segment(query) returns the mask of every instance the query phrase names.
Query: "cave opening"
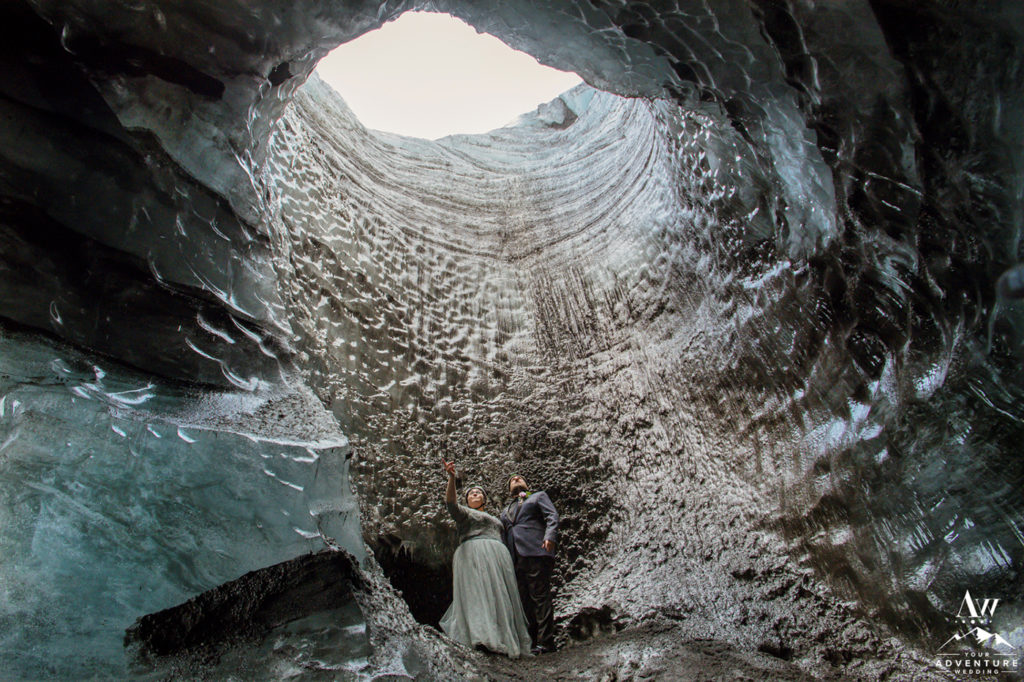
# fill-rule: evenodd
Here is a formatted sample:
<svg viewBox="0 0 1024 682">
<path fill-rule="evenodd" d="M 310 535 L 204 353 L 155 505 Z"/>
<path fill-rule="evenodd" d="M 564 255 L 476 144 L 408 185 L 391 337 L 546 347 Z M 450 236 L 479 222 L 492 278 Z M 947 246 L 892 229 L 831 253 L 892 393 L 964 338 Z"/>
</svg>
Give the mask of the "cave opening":
<svg viewBox="0 0 1024 682">
<path fill-rule="evenodd" d="M 510 124 L 516 118 L 583 82 L 578 75 L 544 66 L 533 57 L 511 47 L 489 33 L 479 31 L 452 15 L 433 12 L 407 11 L 376 30 L 364 34 L 335 48 L 318 62 L 316 73 L 340 94 L 362 123 L 371 129 L 433 140 L 451 134 L 479 134 Z"/>
</svg>

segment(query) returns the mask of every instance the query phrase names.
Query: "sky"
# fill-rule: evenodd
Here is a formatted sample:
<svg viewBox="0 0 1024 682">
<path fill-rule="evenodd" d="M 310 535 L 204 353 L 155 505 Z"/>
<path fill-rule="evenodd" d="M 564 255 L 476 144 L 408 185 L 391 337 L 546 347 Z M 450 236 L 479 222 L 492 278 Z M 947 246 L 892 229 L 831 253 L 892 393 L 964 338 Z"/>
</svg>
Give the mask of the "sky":
<svg viewBox="0 0 1024 682">
<path fill-rule="evenodd" d="M 501 127 L 582 82 L 576 74 L 563 72 L 539 64 L 533 57 L 512 49 L 490 34 L 481 34 L 467 24 L 446 14 L 411 12 L 335 49 L 318 64 L 317 73 L 338 92 L 366 127 L 430 140 L 456 133 L 481 133 Z"/>
</svg>

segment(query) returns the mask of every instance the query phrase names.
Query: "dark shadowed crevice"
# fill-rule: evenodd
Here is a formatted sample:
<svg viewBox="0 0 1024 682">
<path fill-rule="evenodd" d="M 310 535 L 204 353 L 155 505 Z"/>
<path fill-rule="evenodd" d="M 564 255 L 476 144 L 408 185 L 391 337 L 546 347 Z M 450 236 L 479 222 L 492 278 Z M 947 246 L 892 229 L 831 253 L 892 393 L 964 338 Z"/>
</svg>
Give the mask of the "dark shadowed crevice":
<svg viewBox="0 0 1024 682">
<path fill-rule="evenodd" d="M 276 627 L 322 612 L 344 608 L 353 602 L 353 591 L 365 588 L 364 580 L 353 557 L 344 552 L 325 552 L 305 556 L 252 572 L 201 594 L 180 605 L 139 618 L 126 632 L 125 643 L 139 660 L 176 656 L 200 658 L 218 658 L 221 650 L 233 643 L 258 640 Z"/>
<path fill-rule="evenodd" d="M 413 553 L 404 547 L 401 539 L 393 535 L 385 535 L 377 538 L 377 542 L 372 547 L 375 557 L 392 586 L 399 592 L 417 622 L 439 628 L 441 618 L 452 601 L 452 566 L 450 561 L 436 565 L 416 558 Z"/>
<path fill-rule="evenodd" d="M 68 50 L 89 67 L 109 75 L 141 76 L 151 75 L 171 83 L 182 86 L 199 95 L 214 100 L 222 98 L 226 86 L 222 81 L 199 70 L 182 60 L 158 53 L 143 47 L 121 43 L 109 43 L 87 36 L 75 36 L 66 46 Z"/>
</svg>

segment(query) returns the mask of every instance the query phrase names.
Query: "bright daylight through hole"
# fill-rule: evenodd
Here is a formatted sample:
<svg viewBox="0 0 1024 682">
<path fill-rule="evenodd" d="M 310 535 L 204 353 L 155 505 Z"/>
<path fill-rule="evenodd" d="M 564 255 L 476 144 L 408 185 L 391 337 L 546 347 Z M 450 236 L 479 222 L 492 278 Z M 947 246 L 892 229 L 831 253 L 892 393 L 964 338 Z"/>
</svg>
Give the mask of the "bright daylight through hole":
<svg viewBox="0 0 1024 682">
<path fill-rule="evenodd" d="M 447 135 L 483 133 L 503 126 L 580 83 L 580 76 L 541 65 L 533 57 L 515 50 L 491 35 L 479 33 L 465 22 L 446 14 L 410 12 L 383 26 L 336 48 L 319 63 L 317 73 L 338 92 L 367 128 L 434 140 Z"/>
</svg>

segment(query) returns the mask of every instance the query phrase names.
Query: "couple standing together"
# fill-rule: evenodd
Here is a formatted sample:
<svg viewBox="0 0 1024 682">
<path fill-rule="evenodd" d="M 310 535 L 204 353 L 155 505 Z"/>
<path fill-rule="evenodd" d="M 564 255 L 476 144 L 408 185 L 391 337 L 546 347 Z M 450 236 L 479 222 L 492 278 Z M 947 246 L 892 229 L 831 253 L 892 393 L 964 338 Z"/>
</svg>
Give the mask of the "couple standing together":
<svg viewBox="0 0 1024 682">
<path fill-rule="evenodd" d="M 449 512 L 455 520 L 460 543 L 453 556 L 453 602 L 440 621 L 442 629 L 451 637 L 466 644 L 513 657 L 554 651 L 553 613 L 550 586 L 557 537 L 558 515 L 546 492 L 530 492 L 523 477 L 515 474 L 508 479 L 508 487 L 512 500 L 498 518 L 485 511 L 487 497 L 482 487 L 472 486 L 466 492 L 466 506 L 456 502 L 454 462 L 443 462 L 448 478 L 445 501 Z"/>
</svg>

